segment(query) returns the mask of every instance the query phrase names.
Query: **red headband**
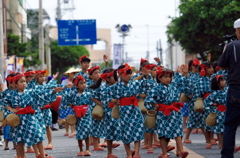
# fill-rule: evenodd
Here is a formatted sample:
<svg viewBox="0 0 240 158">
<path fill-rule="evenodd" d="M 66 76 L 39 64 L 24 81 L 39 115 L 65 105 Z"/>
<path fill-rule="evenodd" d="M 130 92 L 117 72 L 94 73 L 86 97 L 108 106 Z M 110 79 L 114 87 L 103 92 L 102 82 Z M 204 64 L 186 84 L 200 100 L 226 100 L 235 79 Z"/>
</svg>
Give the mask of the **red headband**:
<svg viewBox="0 0 240 158">
<path fill-rule="evenodd" d="M 16 72 L 10 71 L 10 74 L 16 74 Z"/>
<path fill-rule="evenodd" d="M 33 75 L 31 74 L 35 74 L 35 71 L 28 71 L 30 72 L 26 72 L 23 74 L 27 77 Z"/>
<path fill-rule="evenodd" d="M 99 69 L 101 68 L 99 66 L 95 66 L 95 67 L 90 68 L 92 69 L 87 69 L 88 73 L 91 74 L 94 70 Z"/>
<path fill-rule="evenodd" d="M 220 77 L 224 77 L 224 75 L 217 75 L 216 78 L 217 82 L 218 81 Z"/>
<path fill-rule="evenodd" d="M 219 70 L 221 67 L 220 66 L 216 66 L 215 69 L 215 71 Z"/>
<path fill-rule="evenodd" d="M 126 67 L 119 69 L 118 70 L 118 74 L 120 74 L 124 73 L 124 77 L 125 76 L 127 75 L 127 71 L 130 70 L 132 70 L 130 66 L 126 63 L 123 65 Z"/>
<path fill-rule="evenodd" d="M 160 77 L 163 75 L 170 74 L 173 72 L 171 71 L 166 71 L 162 70 L 162 68 L 161 67 L 157 67 L 157 71 L 156 72 L 159 76 Z"/>
<path fill-rule="evenodd" d="M 200 61 L 197 59 L 193 59 L 193 61 L 192 65 L 196 66 L 199 65 L 200 65 Z"/>
<path fill-rule="evenodd" d="M 8 77 L 4 79 L 10 83 L 12 81 L 12 77 L 10 76 L 6 76 Z"/>
<path fill-rule="evenodd" d="M 83 58 L 88 58 L 88 56 L 86 55 L 84 55 L 80 57 L 79 60 L 80 64 L 82 62 Z"/>
<path fill-rule="evenodd" d="M 155 64 L 150 64 L 143 66 L 148 69 L 149 70 L 150 70 L 154 67 L 158 65 Z"/>
<path fill-rule="evenodd" d="M 114 72 L 114 71 L 109 72 L 111 73 L 105 73 L 100 75 L 100 78 L 103 80 L 105 80 L 109 77 L 113 76 Z"/>
<path fill-rule="evenodd" d="M 146 59 L 141 58 L 140 63 L 141 64 L 146 61 L 148 62 L 150 62 Z"/>
<path fill-rule="evenodd" d="M 200 65 L 201 69 L 200 76 L 206 76 L 206 69 L 208 69 L 208 67 L 203 64 Z"/>
<path fill-rule="evenodd" d="M 35 71 L 35 72 L 37 75 L 42 74 L 44 75 L 46 72 L 46 70 L 41 70 L 43 71 L 39 70 L 41 71 Z"/>
<path fill-rule="evenodd" d="M 84 77 L 80 75 L 79 75 L 75 77 L 73 83 L 76 87 L 77 85 L 80 80 L 85 81 Z"/>
<path fill-rule="evenodd" d="M 15 82 L 16 83 L 20 78 L 25 77 L 24 74 L 19 74 L 13 77 L 12 78 L 12 82 Z"/>
</svg>

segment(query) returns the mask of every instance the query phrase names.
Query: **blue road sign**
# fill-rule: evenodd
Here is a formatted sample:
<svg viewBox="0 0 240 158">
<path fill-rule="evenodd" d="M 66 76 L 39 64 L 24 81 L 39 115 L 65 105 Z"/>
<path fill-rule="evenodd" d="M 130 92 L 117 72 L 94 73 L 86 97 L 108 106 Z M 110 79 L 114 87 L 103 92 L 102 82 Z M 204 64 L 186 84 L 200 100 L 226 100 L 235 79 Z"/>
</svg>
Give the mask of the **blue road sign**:
<svg viewBox="0 0 240 158">
<path fill-rule="evenodd" d="M 96 44 L 97 41 L 96 36 L 96 20 L 58 20 L 58 45 L 64 46 L 65 45 L 81 45 Z"/>
</svg>

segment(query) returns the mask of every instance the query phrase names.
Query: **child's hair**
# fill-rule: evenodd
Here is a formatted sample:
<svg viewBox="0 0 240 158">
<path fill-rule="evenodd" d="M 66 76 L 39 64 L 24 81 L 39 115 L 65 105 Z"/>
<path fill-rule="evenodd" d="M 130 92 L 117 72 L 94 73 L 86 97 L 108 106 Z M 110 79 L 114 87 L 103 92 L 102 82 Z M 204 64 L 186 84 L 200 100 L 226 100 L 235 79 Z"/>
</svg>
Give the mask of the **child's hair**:
<svg viewBox="0 0 240 158">
<path fill-rule="evenodd" d="M 142 69 L 145 65 L 149 65 L 150 63 L 148 61 L 144 61 L 140 66 L 140 71 L 142 71 Z"/>
<path fill-rule="evenodd" d="M 162 78 L 163 74 L 164 75 L 170 74 L 171 79 L 174 75 L 173 71 L 169 69 L 165 68 L 161 68 L 162 72 L 160 73 L 158 72 L 159 70 L 157 72 L 157 76 L 156 79 L 157 83 L 161 83 L 162 82 L 158 79 L 161 78 Z"/>
<path fill-rule="evenodd" d="M 220 81 L 224 80 L 224 76 L 220 75 L 215 76 L 213 79 L 212 77 L 211 84 L 211 89 L 214 90 L 220 90 L 219 83 L 220 85 Z"/>
<path fill-rule="evenodd" d="M 214 73 L 216 73 L 218 69 L 220 69 L 220 67 L 218 65 L 217 61 L 215 61 L 211 64 L 213 65 Z"/>
<path fill-rule="evenodd" d="M 98 66 L 95 67 L 97 68 L 93 67 L 87 70 L 89 75 L 89 80 L 90 79 L 92 79 L 90 76 L 91 75 L 92 75 L 94 71 L 99 70 L 100 70 L 100 67 Z M 93 70 L 91 70 L 92 68 Z M 93 69 L 93 68 L 94 68 L 95 69 Z"/>
<path fill-rule="evenodd" d="M 12 82 L 15 82 L 17 85 L 18 80 L 22 77 L 26 77 L 24 75 L 18 72 L 16 72 L 13 77 L 15 78 Z M 16 77 L 17 77 L 18 78 L 16 78 Z"/>
<path fill-rule="evenodd" d="M 124 66 L 126 65 L 120 65 L 118 68 L 118 70 L 126 67 Z M 128 71 L 127 69 L 127 74 L 132 74 L 132 70 L 130 68 Z"/>
<path fill-rule="evenodd" d="M 79 58 L 79 63 L 86 62 L 91 62 L 91 59 L 87 57 L 89 56 L 84 55 Z"/>
<path fill-rule="evenodd" d="M 200 65 L 200 63 L 198 59 L 192 59 L 194 60 L 190 60 L 188 63 L 189 70 L 187 71 L 191 72 L 192 71 L 192 67 L 193 65 L 196 66 Z M 201 70 L 199 66 L 199 72 Z M 197 65 L 194 64 L 196 61 Z"/>
<path fill-rule="evenodd" d="M 201 63 L 204 64 L 206 67 L 211 68 L 209 67 L 214 65 L 212 63 L 208 61 L 205 61 Z"/>
<path fill-rule="evenodd" d="M 10 89 L 10 85 L 9 85 L 12 81 L 12 79 L 10 80 L 11 81 L 7 80 L 7 78 L 12 78 L 16 75 L 15 73 L 12 73 L 8 75 L 6 79 L 7 84 L 8 89 Z"/>
<path fill-rule="evenodd" d="M 97 82 L 96 82 L 90 86 L 88 87 L 91 89 L 95 89 L 99 88 L 103 79 L 100 77 Z M 115 70 L 111 68 L 108 68 L 104 70 L 103 73 L 104 74 L 109 73 Z M 114 76 L 114 75 L 113 74 L 113 76 Z M 115 80 L 115 77 L 114 78 Z M 117 81 L 117 80 L 116 79 L 116 81 Z M 106 80 L 106 82 L 107 82 L 107 81 Z"/>
<path fill-rule="evenodd" d="M 85 81 L 85 78 L 83 76 L 79 75 L 78 75 L 74 77 L 72 81 L 73 85 L 76 86 L 77 86 L 80 80 Z"/>
</svg>

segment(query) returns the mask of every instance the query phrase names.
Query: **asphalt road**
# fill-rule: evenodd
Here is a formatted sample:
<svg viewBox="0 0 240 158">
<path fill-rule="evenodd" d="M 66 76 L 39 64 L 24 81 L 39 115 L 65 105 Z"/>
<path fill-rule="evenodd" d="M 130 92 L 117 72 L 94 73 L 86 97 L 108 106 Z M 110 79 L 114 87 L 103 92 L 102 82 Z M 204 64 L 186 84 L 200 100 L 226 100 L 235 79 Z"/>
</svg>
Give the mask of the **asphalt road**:
<svg viewBox="0 0 240 158">
<path fill-rule="evenodd" d="M 54 148 L 55 149 L 46 151 L 49 155 L 54 156 L 54 158 L 75 158 L 78 156 L 76 156 L 79 151 L 79 150 L 76 139 L 74 138 L 69 138 L 63 135 L 65 131 L 65 129 L 61 129 L 53 132 L 53 144 Z M 213 146 L 213 148 L 211 149 L 205 149 L 204 137 L 203 134 L 191 134 L 190 139 L 192 140 L 192 144 L 184 144 L 184 148 L 189 152 L 189 154 L 188 158 L 220 158 L 220 150 L 217 145 Z M 12 148 L 12 143 L 9 144 L 9 145 L 11 149 L 7 151 L 3 150 L 5 148 L 2 146 L 0 146 L 0 158 L 13 158 L 15 154 L 15 150 L 11 150 Z M 159 153 L 161 152 L 161 148 L 156 148 L 153 154 L 148 154 L 146 153 L 147 149 L 141 149 L 140 154 L 142 158 L 157 158 Z M 121 141 L 121 145 L 113 150 L 114 154 L 115 154 L 120 158 L 124 158 L 126 157 L 124 148 Z M 106 151 L 91 151 L 91 158 L 102 158 L 106 157 L 107 153 L 107 149 L 104 150 Z M 240 145 L 240 128 L 238 128 L 236 139 L 236 143 L 239 147 Z M 170 158 L 176 158 L 175 150 L 168 152 L 171 154 Z M 27 153 L 29 154 L 26 154 L 27 158 L 34 158 L 34 154 L 31 153 Z M 240 152 L 235 154 L 235 158 L 239 157 L 240 158 Z M 170 145 L 174 145 L 175 147 L 175 141 L 173 140 L 172 139 Z M 43 145 L 47 145 L 47 141 L 45 140 Z M 92 150 L 93 148 L 91 145 L 90 149 Z M 133 144 L 131 144 L 132 146 L 132 150 L 133 148 Z M 103 142 L 103 138 L 101 141 Z"/>
</svg>

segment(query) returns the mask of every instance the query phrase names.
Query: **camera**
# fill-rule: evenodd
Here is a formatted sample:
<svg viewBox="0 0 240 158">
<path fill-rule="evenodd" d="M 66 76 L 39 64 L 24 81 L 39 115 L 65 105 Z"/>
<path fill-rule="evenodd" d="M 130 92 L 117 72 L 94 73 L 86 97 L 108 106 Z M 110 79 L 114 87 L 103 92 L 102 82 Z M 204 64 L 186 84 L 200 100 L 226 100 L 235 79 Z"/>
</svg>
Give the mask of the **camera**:
<svg viewBox="0 0 240 158">
<path fill-rule="evenodd" d="M 221 43 L 217 46 L 219 46 L 219 53 L 222 53 L 225 45 L 237 39 L 236 35 L 234 34 L 230 35 L 226 35 L 222 37 L 222 39 L 223 43 Z"/>
</svg>

